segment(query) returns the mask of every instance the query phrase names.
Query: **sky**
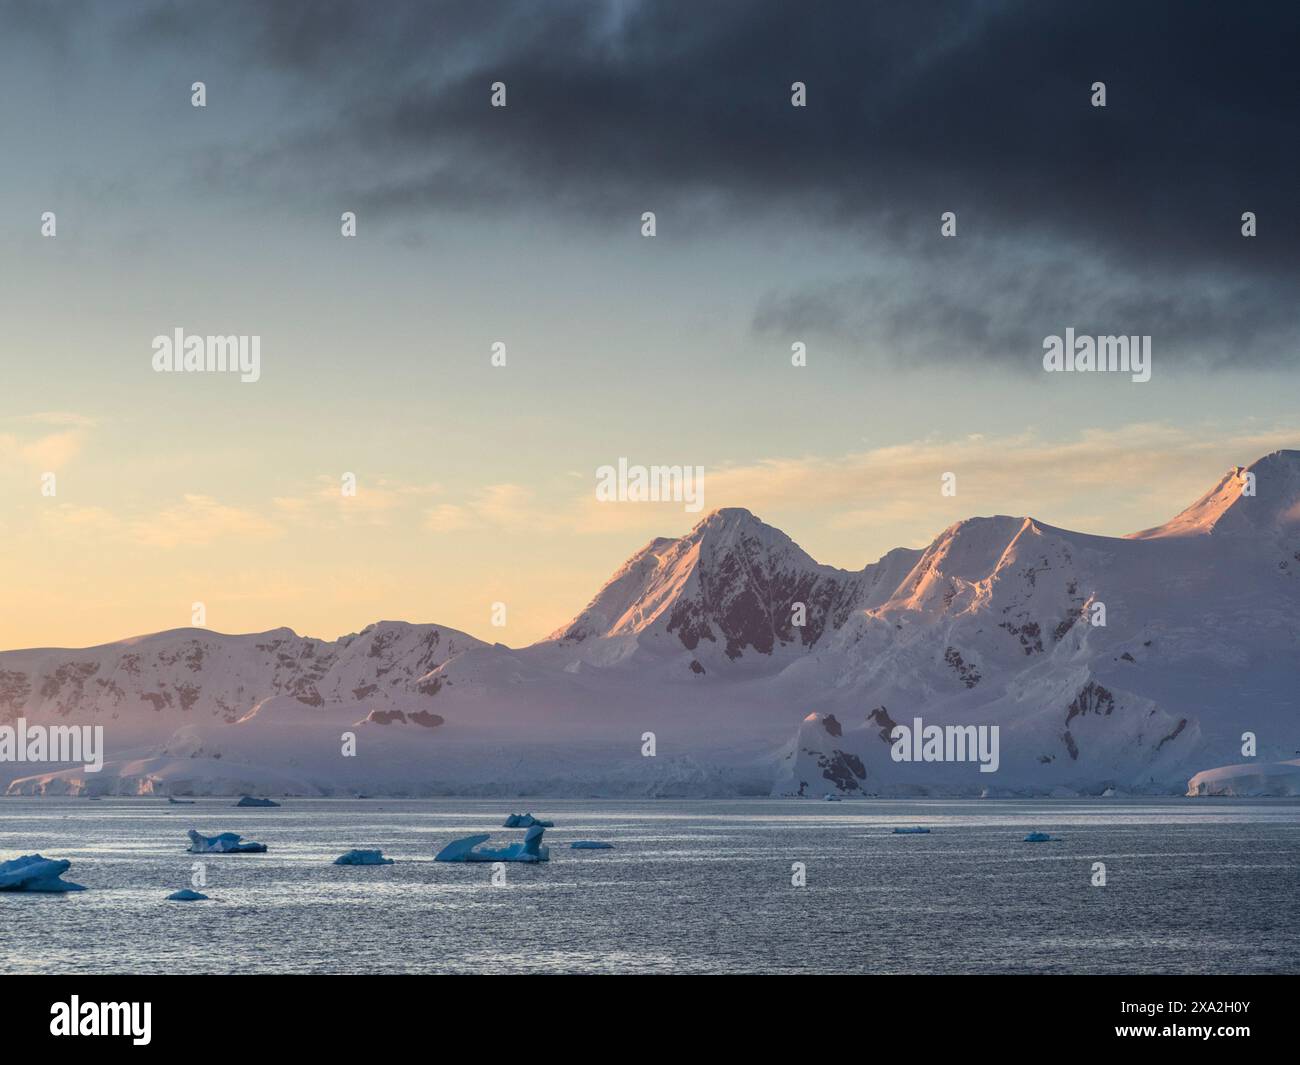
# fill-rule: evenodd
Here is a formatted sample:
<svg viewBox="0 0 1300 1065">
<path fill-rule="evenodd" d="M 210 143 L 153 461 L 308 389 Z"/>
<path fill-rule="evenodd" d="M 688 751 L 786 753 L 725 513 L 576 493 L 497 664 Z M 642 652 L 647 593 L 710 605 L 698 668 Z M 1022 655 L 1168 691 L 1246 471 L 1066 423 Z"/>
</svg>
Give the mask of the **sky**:
<svg viewBox="0 0 1300 1065">
<path fill-rule="evenodd" d="M 87 645 L 191 624 L 195 602 L 218 632 L 290 628 L 329 639 L 385 618 L 440 623 L 518 647 L 559 628 L 650 537 L 683 535 L 701 518 L 678 503 L 597 502 L 596 468 L 619 462 L 704 466 L 706 508 L 742 506 L 785 531 L 820 562 L 856 570 L 895 546 L 923 546 L 956 519 L 998 512 L 1113 536 L 1160 524 L 1212 486 L 1228 467 L 1300 442 L 1296 395 L 1298 243 L 1295 45 L 1300 8 L 1260 3 L 567 3 L 34 3 L 0 0 L 0 588 L 0 648 Z M 1065 331 L 1152 336 L 1152 379 L 1043 372 L 1043 339 Z M 261 337 L 261 377 L 154 372 L 152 339 L 175 331 Z M 357 215 L 356 237 L 339 232 L 345 211 Z M 806 85 L 806 107 L 791 106 L 793 82 Z M 791 365 L 793 343 L 806 344 L 807 366 Z M 206 107 L 192 107 L 193 82 L 205 83 Z M 506 107 L 491 106 L 494 82 L 506 85 Z M 943 473 L 956 473 L 956 495 L 940 494 Z M 506 344 L 506 366 L 491 365 L 493 343 Z"/>
</svg>

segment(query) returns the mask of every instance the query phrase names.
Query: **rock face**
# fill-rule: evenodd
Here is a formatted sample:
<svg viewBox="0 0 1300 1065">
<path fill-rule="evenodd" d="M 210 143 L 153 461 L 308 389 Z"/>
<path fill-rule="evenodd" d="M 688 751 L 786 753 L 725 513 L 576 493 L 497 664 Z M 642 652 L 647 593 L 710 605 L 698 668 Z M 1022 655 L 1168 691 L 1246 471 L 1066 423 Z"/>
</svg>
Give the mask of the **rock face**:
<svg viewBox="0 0 1300 1065">
<path fill-rule="evenodd" d="M 1124 538 L 1080 534 L 1025 516 L 974 517 L 953 524 L 923 550 L 898 549 L 858 571 L 817 564 L 787 536 L 741 509 L 716 510 L 679 539 L 655 538 L 630 558 L 572 622 L 530 648 L 511 649 L 441 627 L 384 622 L 328 644 L 279 630 L 250 637 L 183 630 L 80 651 L 0 652 L 0 727 L 21 715 L 32 722 L 106 724 L 106 764 L 98 775 L 73 768 L 33 774 L 0 761 L 0 780 L 14 793 L 626 795 L 912 795 L 1184 793 L 1197 769 L 1238 761 L 1243 730 L 1258 735 L 1260 762 L 1284 762 L 1298 750 L 1293 704 L 1300 681 L 1300 452 L 1283 450 L 1232 471 L 1169 523 Z M 983 774 L 974 762 L 895 762 L 890 735 L 919 718 L 938 726 L 998 727 L 1000 758 L 996 771 Z M 353 736 L 355 757 L 340 757 L 340 736 Z"/>
</svg>

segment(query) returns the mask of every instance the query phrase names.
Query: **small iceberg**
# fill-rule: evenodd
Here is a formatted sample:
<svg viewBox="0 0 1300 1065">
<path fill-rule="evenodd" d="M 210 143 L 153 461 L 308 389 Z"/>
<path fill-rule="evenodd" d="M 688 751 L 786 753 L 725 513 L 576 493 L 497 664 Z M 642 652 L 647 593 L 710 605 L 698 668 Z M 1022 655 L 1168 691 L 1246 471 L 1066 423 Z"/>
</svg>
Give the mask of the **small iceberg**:
<svg viewBox="0 0 1300 1065">
<path fill-rule="evenodd" d="M 59 893 L 86 890 L 83 886 L 59 879 L 70 867 L 71 861 L 47 859 L 37 853 L 0 863 L 0 891 L 17 891 Z"/>
<path fill-rule="evenodd" d="M 1043 842 L 1052 841 L 1052 837 L 1047 833 L 1035 831 L 1031 831 L 1024 838 L 1023 842 Z"/>
<path fill-rule="evenodd" d="M 536 826 L 544 828 L 554 828 L 554 822 L 535 819 L 531 813 L 520 814 L 512 813 L 504 821 L 502 827 L 511 828 L 530 828 Z"/>
<path fill-rule="evenodd" d="M 282 805 L 270 799 L 257 798 L 245 795 L 234 805 L 237 807 L 278 808 Z"/>
<path fill-rule="evenodd" d="M 598 841 L 590 841 L 584 840 L 571 843 L 571 849 L 599 850 L 610 849 L 614 849 L 614 845 L 610 843 Z"/>
<path fill-rule="evenodd" d="M 208 901 L 208 896 L 198 892 L 188 889 L 181 889 L 167 896 L 167 901 L 180 901 L 184 902 L 193 901 Z"/>
<path fill-rule="evenodd" d="M 491 838 L 489 834 L 475 835 L 451 842 L 435 856 L 435 861 L 450 862 L 536 862 L 549 860 L 549 848 L 541 845 L 544 829 L 540 824 L 528 829 L 523 843 L 513 844 L 501 849 L 476 849 Z"/>
<path fill-rule="evenodd" d="M 192 844 L 187 850 L 191 853 L 262 853 L 267 851 L 266 845 L 250 841 L 245 841 L 237 834 L 228 832 L 212 837 L 205 837 L 192 829 L 187 832 Z"/>
<path fill-rule="evenodd" d="M 381 849 L 352 849 L 336 859 L 333 864 L 340 865 L 366 865 L 370 866 L 394 864 L 394 860 L 384 857 Z"/>
<path fill-rule="evenodd" d="M 191 805 L 195 804 L 193 800 L 188 800 L 178 799 L 168 795 L 167 800 L 168 804 L 172 804 Z"/>
<path fill-rule="evenodd" d="M 824 795 L 824 801 L 833 802 L 837 802 L 842 801 L 841 796 L 829 792 Z"/>
<path fill-rule="evenodd" d="M 893 834 L 929 834 L 931 830 L 925 827 L 897 827 L 893 829 Z"/>
</svg>

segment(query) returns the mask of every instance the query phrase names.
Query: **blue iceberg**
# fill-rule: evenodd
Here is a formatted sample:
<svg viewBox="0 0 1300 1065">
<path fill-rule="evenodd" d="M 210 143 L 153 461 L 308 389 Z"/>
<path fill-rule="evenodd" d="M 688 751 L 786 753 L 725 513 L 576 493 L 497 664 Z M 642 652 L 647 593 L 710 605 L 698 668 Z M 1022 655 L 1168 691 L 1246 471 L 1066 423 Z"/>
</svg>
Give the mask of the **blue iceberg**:
<svg viewBox="0 0 1300 1065">
<path fill-rule="evenodd" d="M 554 822 L 535 819 L 531 813 L 520 814 L 512 813 L 505 820 L 502 827 L 511 828 L 527 828 L 538 826 L 545 828 L 554 828 Z"/>
<path fill-rule="evenodd" d="M 191 853 L 262 853 L 267 851 L 266 845 L 245 840 L 237 834 L 228 832 L 212 837 L 205 837 L 192 829 L 187 832 L 192 844 L 187 850 Z"/>
<path fill-rule="evenodd" d="M 208 901 L 208 896 L 189 889 L 181 889 L 167 896 L 167 901 Z"/>
<path fill-rule="evenodd" d="M 67 860 L 52 860 L 35 853 L 5 862 L 0 862 L 0 891 L 17 891 L 58 893 L 86 890 L 83 886 L 60 879 L 61 875 L 70 868 L 71 862 Z"/>
<path fill-rule="evenodd" d="M 279 808 L 281 804 L 269 799 L 257 798 L 245 795 L 234 805 L 238 807 Z"/>
<path fill-rule="evenodd" d="M 897 827 L 893 829 L 893 834 L 929 834 L 931 830 L 925 827 Z"/>
<path fill-rule="evenodd" d="M 381 849 L 352 849 L 336 859 L 333 864 L 340 865 L 383 865 L 394 864 L 394 860 L 384 857 Z"/>
<path fill-rule="evenodd" d="M 540 824 L 528 829 L 523 843 L 513 844 L 501 849 L 476 849 L 491 838 L 489 834 L 475 835 L 451 842 L 435 856 L 435 861 L 452 862 L 537 862 L 549 860 L 549 848 L 541 845 L 544 829 Z"/>
<path fill-rule="evenodd" d="M 576 841 L 571 844 L 572 849 L 600 850 L 607 849 L 614 849 L 614 845 L 606 842 L 596 841 L 584 841 Z"/>
<path fill-rule="evenodd" d="M 1023 842 L 1043 842 L 1052 841 L 1052 837 L 1046 833 L 1036 831 L 1032 831 L 1024 837 Z"/>
</svg>

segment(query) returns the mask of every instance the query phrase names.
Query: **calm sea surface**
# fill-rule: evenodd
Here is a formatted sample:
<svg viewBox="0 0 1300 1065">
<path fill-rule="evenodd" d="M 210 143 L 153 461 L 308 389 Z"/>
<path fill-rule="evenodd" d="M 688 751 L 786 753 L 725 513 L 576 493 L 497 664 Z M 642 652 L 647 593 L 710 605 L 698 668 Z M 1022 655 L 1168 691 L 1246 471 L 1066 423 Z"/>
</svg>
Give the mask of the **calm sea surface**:
<svg viewBox="0 0 1300 1065">
<path fill-rule="evenodd" d="M 816 801 L 285 800 L 282 809 L 235 809 L 228 798 L 175 807 L 155 799 L 0 799 L 0 861 L 33 852 L 73 861 L 68 878 L 89 890 L 67 895 L 0 893 L 0 972 L 665 972 L 1132 972 L 1179 973 L 1300 972 L 1300 803 L 1286 800 Z M 491 831 L 494 846 L 522 839 L 523 832 L 498 827 L 512 809 L 555 820 L 549 864 L 506 866 L 506 885 L 493 887 L 491 865 L 434 863 L 434 852 L 457 836 Z M 231 830 L 270 846 L 267 855 L 191 856 L 184 851 L 190 826 L 208 835 Z M 379 847 L 398 864 L 377 868 L 333 866 L 332 859 L 351 847 Z M 171 903 L 164 895 L 189 885 L 195 861 L 206 863 L 208 903 Z M 580 838 L 613 842 L 612 851 L 572 851 L 567 844 Z M 1057 843 L 1023 843 L 1030 829 L 1061 836 Z M 930 835 L 892 835 L 894 826 L 928 825 Z M 1091 886 L 1095 861 L 1105 863 L 1107 886 Z M 806 866 L 806 887 L 791 886 L 794 862 Z"/>
</svg>

